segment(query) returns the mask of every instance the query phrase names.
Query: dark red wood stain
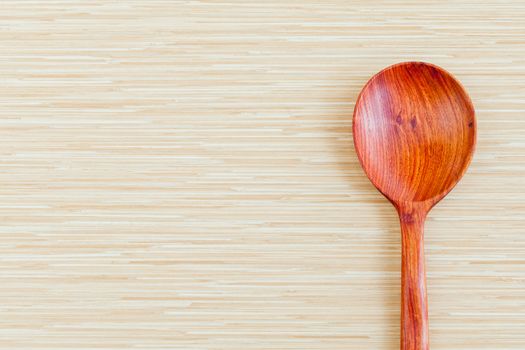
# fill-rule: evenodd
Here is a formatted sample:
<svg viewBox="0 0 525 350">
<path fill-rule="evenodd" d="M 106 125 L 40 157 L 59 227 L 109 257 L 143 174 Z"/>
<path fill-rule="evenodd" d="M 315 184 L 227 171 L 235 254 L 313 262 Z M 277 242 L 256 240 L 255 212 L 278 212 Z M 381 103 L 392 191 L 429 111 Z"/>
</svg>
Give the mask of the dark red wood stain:
<svg viewBox="0 0 525 350">
<path fill-rule="evenodd" d="M 447 194 L 465 173 L 473 154 L 476 138 L 476 129 L 474 109 L 470 99 L 460 83 L 446 71 L 434 65 L 418 62 L 406 62 L 389 67 L 372 77 L 363 89 L 356 103 L 353 120 L 354 143 L 360 161 L 371 182 L 390 200 L 397 210 L 400 217 L 402 240 L 401 350 L 427 350 L 429 346 L 425 266 L 423 238 L 424 221 L 429 210 Z"/>
</svg>

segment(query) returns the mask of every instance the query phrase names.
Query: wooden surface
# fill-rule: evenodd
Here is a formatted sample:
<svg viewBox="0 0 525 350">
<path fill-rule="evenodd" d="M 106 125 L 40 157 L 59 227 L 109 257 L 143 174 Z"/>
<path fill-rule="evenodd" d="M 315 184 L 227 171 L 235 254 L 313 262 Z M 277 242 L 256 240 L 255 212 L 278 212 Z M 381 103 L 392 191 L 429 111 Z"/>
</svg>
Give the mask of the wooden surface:
<svg viewBox="0 0 525 350">
<path fill-rule="evenodd" d="M 521 1 L 263 1 L 5 1 L 0 2 L 0 349 L 226 349 L 230 350 L 275 349 L 395 349 L 399 348 L 400 234 L 396 211 L 371 185 L 360 167 L 352 143 L 351 116 L 357 94 L 371 75 L 387 65 L 404 60 L 425 60 L 444 67 L 460 79 L 471 96 L 478 115 L 478 146 L 471 166 L 457 188 L 430 212 L 425 229 L 431 350 L 525 349 L 525 4 Z"/>
</svg>

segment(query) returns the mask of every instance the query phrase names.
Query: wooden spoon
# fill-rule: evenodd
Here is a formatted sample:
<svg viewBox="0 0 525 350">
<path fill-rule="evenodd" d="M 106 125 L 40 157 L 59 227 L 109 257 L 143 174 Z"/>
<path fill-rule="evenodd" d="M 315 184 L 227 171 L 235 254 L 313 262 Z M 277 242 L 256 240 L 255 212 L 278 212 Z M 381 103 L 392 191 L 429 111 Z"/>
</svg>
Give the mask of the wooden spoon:
<svg viewBox="0 0 525 350">
<path fill-rule="evenodd" d="M 427 303 L 423 235 L 424 221 L 429 210 L 450 191 L 464 174 L 472 157 L 476 140 L 476 124 L 473 105 L 469 97 L 458 81 L 451 74 L 434 65 L 418 62 L 405 62 L 388 67 L 371 78 L 360 93 L 356 103 L 353 119 L 353 132 L 356 151 L 361 164 L 370 180 L 377 188 L 396 208 L 400 218 L 402 238 L 401 350 L 429 350 Z"/>
</svg>

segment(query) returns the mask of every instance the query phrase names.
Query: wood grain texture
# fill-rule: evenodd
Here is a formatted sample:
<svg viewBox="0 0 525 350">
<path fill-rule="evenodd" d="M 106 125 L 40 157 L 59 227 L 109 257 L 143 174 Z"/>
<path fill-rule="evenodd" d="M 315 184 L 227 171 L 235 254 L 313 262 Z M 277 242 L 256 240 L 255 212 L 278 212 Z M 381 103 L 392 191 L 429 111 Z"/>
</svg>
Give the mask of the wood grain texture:
<svg viewBox="0 0 525 350">
<path fill-rule="evenodd" d="M 401 239 L 401 313 L 400 350 L 429 350 L 428 302 L 427 297 L 425 260 L 424 247 L 424 225 L 427 214 L 426 210 L 418 210 L 411 214 L 400 213 Z"/>
<path fill-rule="evenodd" d="M 450 73 L 432 64 L 420 62 L 403 62 L 387 67 L 373 76 L 367 83 L 357 98 L 353 116 L 353 138 L 357 155 L 368 177 L 380 192 L 394 205 L 400 218 L 402 239 L 401 284 L 401 325 L 400 350 L 428 350 L 428 314 L 424 249 L 424 223 L 429 211 L 453 188 L 465 173 L 472 157 L 476 140 L 476 125 L 474 108 L 468 95 L 461 85 Z"/>
<path fill-rule="evenodd" d="M 365 86 L 357 99 L 353 117 L 353 137 L 357 154 L 364 169 L 373 184 L 402 212 L 405 206 L 412 207 L 414 203 L 419 203 L 422 209 L 429 210 L 453 188 L 466 171 L 472 157 L 476 140 L 476 124 L 474 108 L 467 93 L 456 79 L 443 69 L 427 63 L 417 62 L 404 62 L 388 67 L 373 76 Z"/>
<path fill-rule="evenodd" d="M 0 2 L 0 217 L 0 349 L 212 349 L 237 350 L 274 349 L 328 350 L 399 349 L 400 239 L 397 213 L 368 181 L 356 157 L 351 135 L 352 110 L 359 91 L 372 74 L 391 64 L 406 60 L 431 61 L 453 73 L 464 85 L 477 109 L 478 145 L 471 166 L 458 187 L 429 213 L 425 228 L 431 350 L 522 350 L 525 346 L 525 240 L 523 225 L 525 214 L 525 44 L 525 6 L 522 1 L 272 1 L 5 1 Z"/>
</svg>

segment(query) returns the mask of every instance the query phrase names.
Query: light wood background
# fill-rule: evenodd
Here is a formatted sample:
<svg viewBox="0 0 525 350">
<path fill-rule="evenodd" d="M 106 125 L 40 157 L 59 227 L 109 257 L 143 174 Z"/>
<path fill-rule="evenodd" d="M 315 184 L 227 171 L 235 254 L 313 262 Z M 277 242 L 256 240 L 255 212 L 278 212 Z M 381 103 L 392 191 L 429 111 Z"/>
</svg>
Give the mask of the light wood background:
<svg viewBox="0 0 525 350">
<path fill-rule="evenodd" d="M 425 226 L 432 350 L 525 349 L 525 3 L 521 1 L 120 1 L 1 1 L 0 10 L 0 349 L 167 349 L 282 350 L 398 349 L 400 245 L 398 222 L 393 208 L 369 183 L 358 163 L 352 144 L 351 117 L 357 94 L 371 75 L 388 65 L 405 60 L 422 60 L 438 64 L 458 77 L 471 95 L 477 111 L 478 147 L 471 168 L 457 188 L 432 211 Z"/>
</svg>

